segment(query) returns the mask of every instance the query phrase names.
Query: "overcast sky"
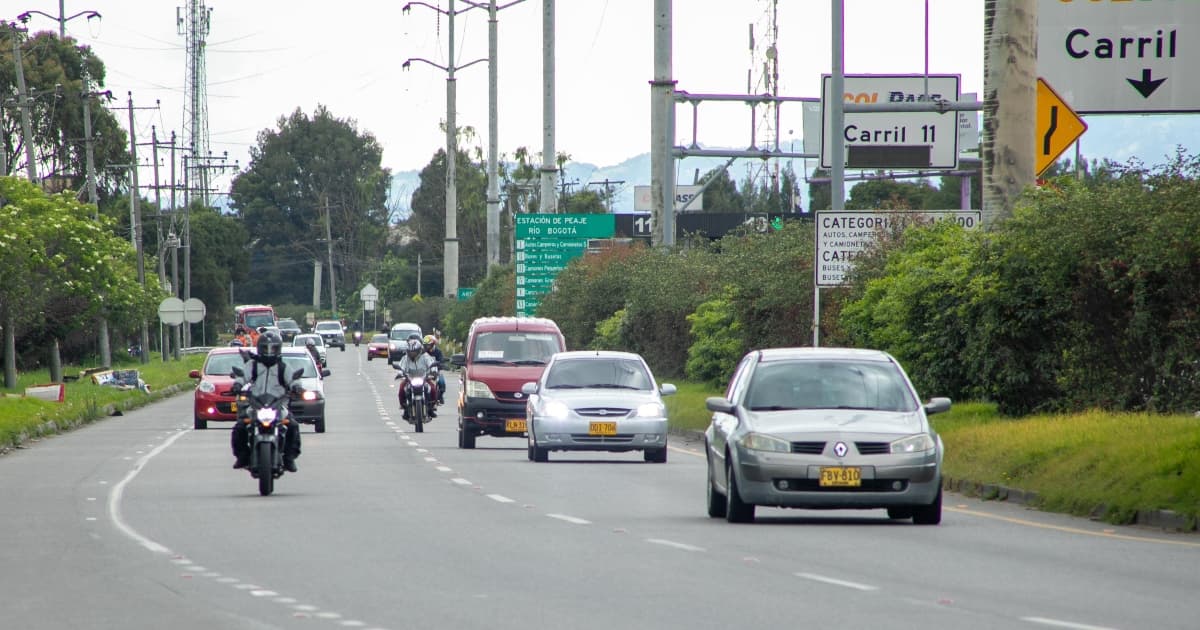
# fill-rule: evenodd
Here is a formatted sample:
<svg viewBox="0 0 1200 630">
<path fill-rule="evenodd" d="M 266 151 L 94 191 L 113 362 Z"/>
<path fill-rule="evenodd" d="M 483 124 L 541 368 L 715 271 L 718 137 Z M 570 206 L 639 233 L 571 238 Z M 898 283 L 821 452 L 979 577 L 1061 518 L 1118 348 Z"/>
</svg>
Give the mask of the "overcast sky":
<svg viewBox="0 0 1200 630">
<path fill-rule="evenodd" d="M 319 103 L 376 137 L 384 148 L 383 165 L 398 171 L 422 168 L 445 142 L 438 125 L 446 118 L 446 72 L 417 61 L 407 72 L 400 68 L 405 59 L 419 57 L 447 66 L 448 17 L 422 5 L 403 13 L 404 0 L 207 0 L 212 15 L 206 56 L 210 146 L 246 167 L 258 131 L 276 128 L 276 120 L 298 108 L 311 115 Z M 558 0 L 556 12 L 556 148 L 577 160 L 606 167 L 650 150 L 650 81 L 653 71 L 653 0 Z M 108 67 L 107 86 L 123 105 L 129 91 L 137 108 L 160 104 L 159 110 L 137 112 L 138 140 L 148 140 L 152 124 L 165 136 L 182 132 L 185 67 L 184 39 L 176 25 L 176 10 L 185 0 L 67 0 L 65 14 L 100 11 L 101 20 L 70 19 L 67 33 L 95 50 Z M 984 0 L 846 0 L 845 67 L 846 73 L 919 73 L 928 71 L 961 75 L 962 92 L 982 92 Z M 746 93 L 751 64 L 750 24 L 759 39 L 770 38 L 770 0 L 674 0 L 673 72 L 679 89 L 695 93 Z M 501 152 L 510 155 L 520 145 L 539 153 L 542 146 L 542 0 L 524 0 L 499 11 L 499 135 Z M 831 71 L 829 0 L 780 0 L 776 20 L 781 95 L 818 97 L 821 74 Z M 742 103 L 701 105 L 698 140 L 708 146 L 745 147 L 750 143 L 751 113 Z M 487 150 L 487 64 L 480 63 L 457 72 L 458 125 L 477 129 L 475 144 Z M 456 65 L 487 57 L 487 10 L 471 9 L 456 16 Z M 782 143 L 801 139 L 800 108 L 783 106 L 778 134 Z M 58 0 L 13 0 L 10 10 L 38 10 L 58 16 Z M 691 142 L 691 107 L 678 107 L 677 140 Z M 35 30 L 56 30 L 57 21 L 38 15 L 29 25 Z M 925 7 L 930 7 L 928 48 L 925 39 Z M 1135 139 L 1127 151 L 1161 151 L 1138 146 Z M 427 0 L 446 11 L 449 0 Z M 1117 119 L 1110 127 L 1129 127 Z"/>
</svg>

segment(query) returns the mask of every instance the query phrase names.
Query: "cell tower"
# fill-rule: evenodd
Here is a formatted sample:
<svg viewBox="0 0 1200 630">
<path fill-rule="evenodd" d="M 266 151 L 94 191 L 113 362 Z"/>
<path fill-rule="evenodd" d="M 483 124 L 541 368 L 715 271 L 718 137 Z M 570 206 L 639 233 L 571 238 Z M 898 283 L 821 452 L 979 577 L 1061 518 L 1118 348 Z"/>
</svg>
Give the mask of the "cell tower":
<svg viewBox="0 0 1200 630">
<path fill-rule="evenodd" d="M 187 7 L 177 7 L 177 27 L 179 34 L 185 36 L 186 48 L 186 70 L 183 121 L 184 134 L 183 145 L 190 154 L 191 163 L 187 166 L 188 188 L 199 191 L 203 204 L 208 205 L 209 167 L 204 161 L 210 153 L 207 102 L 205 48 L 210 26 L 211 9 L 205 7 L 203 0 L 187 0 Z"/>
<path fill-rule="evenodd" d="M 778 28 L 778 0 L 763 0 L 764 7 L 763 14 L 759 21 L 749 25 L 749 45 L 751 56 L 751 66 L 748 72 L 747 94 L 769 94 L 777 97 L 779 93 Z M 755 106 L 753 110 L 753 144 L 755 148 L 776 150 L 778 142 L 779 112 L 778 102 L 773 101 Z M 759 160 L 747 165 L 747 175 L 751 185 L 757 188 L 768 180 L 772 190 L 777 190 L 779 179 L 778 164 L 774 161 Z M 763 33 L 763 37 L 756 37 L 756 32 Z"/>
</svg>

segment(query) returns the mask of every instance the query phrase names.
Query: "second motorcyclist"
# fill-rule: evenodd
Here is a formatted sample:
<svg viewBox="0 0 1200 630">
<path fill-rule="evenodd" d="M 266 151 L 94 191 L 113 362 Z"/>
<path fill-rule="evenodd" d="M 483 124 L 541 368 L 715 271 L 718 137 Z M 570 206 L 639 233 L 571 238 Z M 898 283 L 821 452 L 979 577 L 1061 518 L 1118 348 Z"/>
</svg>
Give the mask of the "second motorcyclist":
<svg viewBox="0 0 1200 630">
<path fill-rule="evenodd" d="M 426 353 L 433 358 L 435 364 L 441 368 L 444 364 L 444 356 L 442 352 L 438 347 L 438 338 L 432 334 L 427 334 L 423 340 L 423 345 Z M 444 404 L 445 378 L 439 368 L 437 380 L 437 400 L 439 405 Z"/>
<path fill-rule="evenodd" d="M 252 395 L 268 394 L 276 397 L 286 395 L 293 391 L 294 381 L 287 372 L 286 365 L 282 358 L 282 337 L 272 330 L 260 335 L 257 341 L 257 352 L 241 351 L 247 362 L 243 368 L 244 375 L 235 379 L 234 392 L 245 391 Z M 249 426 L 240 419 L 234 423 L 231 439 L 231 444 L 236 460 L 233 468 L 246 468 L 250 462 Z M 295 460 L 301 453 L 301 443 L 299 423 L 293 420 L 286 425 L 283 459 L 285 469 L 290 472 L 297 472 Z"/>
<path fill-rule="evenodd" d="M 402 376 L 415 377 L 425 377 L 434 363 L 434 359 L 426 353 L 419 339 L 407 339 L 406 344 L 406 353 L 394 365 L 401 373 L 397 378 Z M 400 401 L 403 412 L 403 419 L 409 420 L 408 404 L 411 391 L 402 386 L 400 393 Z M 436 417 L 436 407 L 430 404 L 429 417 Z M 438 395 L 437 391 L 432 391 L 435 400 Z M 436 383 L 431 388 L 437 390 Z"/>
</svg>

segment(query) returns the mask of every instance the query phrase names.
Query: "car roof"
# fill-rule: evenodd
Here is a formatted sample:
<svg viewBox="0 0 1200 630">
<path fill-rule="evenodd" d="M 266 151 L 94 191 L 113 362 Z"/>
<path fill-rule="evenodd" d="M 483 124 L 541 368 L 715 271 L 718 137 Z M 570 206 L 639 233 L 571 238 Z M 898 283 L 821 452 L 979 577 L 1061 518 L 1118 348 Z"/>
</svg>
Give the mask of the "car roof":
<svg viewBox="0 0 1200 630">
<path fill-rule="evenodd" d="M 559 332 L 559 328 L 554 320 L 548 318 L 532 317 L 484 317 L 475 319 L 470 326 L 471 332 L 510 331 Z"/>
<path fill-rule="evenodd" d="M 567 351 L 555 353 L 552 358 L 556 360 L 605 358 L 612 359 L 625 359 L 642 361 L 642 356 L 636 353 L 620 351 L 588 350 L 586 351 Z"/>
<path fill-rule="evenodd" d="M 854 348 L 834 347 L 793 347 L 789 348 L 770 348 L 758 350 L 760 362 L 799 360 L 860 360 L 888 362 L 897 362 L 890 354 L 879 350 Z"/>
</svg>

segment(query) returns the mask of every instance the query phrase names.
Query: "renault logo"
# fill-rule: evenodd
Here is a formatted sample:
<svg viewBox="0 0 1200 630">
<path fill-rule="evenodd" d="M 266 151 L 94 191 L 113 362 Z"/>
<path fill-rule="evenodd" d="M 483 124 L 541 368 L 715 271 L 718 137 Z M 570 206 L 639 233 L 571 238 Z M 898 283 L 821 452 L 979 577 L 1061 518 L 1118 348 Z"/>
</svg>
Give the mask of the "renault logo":
<svg viewBox="0 0 1200 630">
<path fill-rule="evenodd" d="M 843 457 L 847 454 L 848 450 L 847 445 L 843 442 L 838 441 L 834 446 L 834 452 L 837 457 Z"/>
<path fill-rule="evenodd" d="M 608 414 L 609 413 L 607 409 L 602 408 L 597 411 L 598 415 L 603 416 L 607 416 Z"/>
</svg>

